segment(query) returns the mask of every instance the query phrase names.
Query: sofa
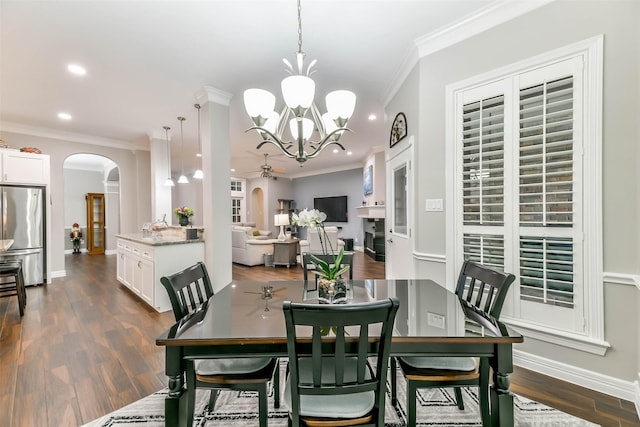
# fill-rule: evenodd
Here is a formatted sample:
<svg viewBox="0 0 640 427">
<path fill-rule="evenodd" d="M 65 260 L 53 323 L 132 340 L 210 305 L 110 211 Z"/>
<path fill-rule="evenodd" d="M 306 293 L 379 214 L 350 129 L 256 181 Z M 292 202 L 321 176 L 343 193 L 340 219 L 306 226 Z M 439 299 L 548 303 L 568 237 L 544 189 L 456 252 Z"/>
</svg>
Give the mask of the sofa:
<svg viewBox="0 0 640 427">
<path fill-rule="evenodd" d="M 264 254 L 273 252 L 273 243 L 278 240 L 271 238 L 272 231 L 258 230 L 254 227 L 248 226 L 232 226 L 232 262 L 248 266 L 264 265 Z"/>
<path fill-rule="evenodd" d="M 321 244 L 320 237 L 316 228 L 309 227 L 307 231 L 307 240 L 300 240 L 300 253 L 323 253 L 323 249 Z M 344 248 L 345 242 L 338 238 L 338 228 L 334 226 L 325 226 L 324 229 L 330 245 L 330 247 L 325 240 L 325 236 L 322 236 L 324 245 L 327 252 L 330 252 L 332 247 L 336 254 L 342 248 Z"/>
</svg>

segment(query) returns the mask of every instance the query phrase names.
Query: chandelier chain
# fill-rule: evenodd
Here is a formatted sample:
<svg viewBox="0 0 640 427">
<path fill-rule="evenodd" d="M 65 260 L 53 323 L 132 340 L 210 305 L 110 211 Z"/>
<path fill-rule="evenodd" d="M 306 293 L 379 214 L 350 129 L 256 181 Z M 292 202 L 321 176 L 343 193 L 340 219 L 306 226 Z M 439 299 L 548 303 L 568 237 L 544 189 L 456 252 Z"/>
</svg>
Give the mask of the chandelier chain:
<svg viewBox="0 0 640 427">
<path fill-rule="evenodd" d="M 301 11 L 301 4 L 300 0 L 298 0 L 297 4 L 298 22 L 298 52 L 302 54 L 302 32 Z"/>
</svg>

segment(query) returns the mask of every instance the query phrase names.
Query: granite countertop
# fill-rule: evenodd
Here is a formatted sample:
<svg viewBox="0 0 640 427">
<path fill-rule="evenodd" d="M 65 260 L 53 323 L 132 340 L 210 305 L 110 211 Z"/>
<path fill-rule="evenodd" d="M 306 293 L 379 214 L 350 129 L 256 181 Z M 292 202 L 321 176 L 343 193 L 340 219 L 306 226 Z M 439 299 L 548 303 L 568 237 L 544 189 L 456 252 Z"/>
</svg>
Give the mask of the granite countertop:
<svg viewBox="0 0 640 427">
<path fill-rule="evenodd" d="M 116 237 L 134 242 L 148 245 L 153 246 L 173 245 L 180 244 L 186 244 L 204 242 L 202 238 L 188 240 L 181 236 L 170 236 L 164 235 L 160 237 L 147 237 L 140 233 L 134 233 L 130 234 L 116 234 Z"/>
</svg>

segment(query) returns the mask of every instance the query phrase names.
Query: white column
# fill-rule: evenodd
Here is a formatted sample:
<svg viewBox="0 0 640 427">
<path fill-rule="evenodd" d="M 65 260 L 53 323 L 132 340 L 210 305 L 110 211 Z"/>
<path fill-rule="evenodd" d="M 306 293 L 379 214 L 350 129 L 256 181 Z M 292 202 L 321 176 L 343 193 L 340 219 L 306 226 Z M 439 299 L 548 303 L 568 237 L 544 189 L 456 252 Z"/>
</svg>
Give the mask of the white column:
<svg viewBox="0 0 640 427">
<path fill-rule="evenodd" d="M 166 180 L 170 176 L 171 160 L 167 148 L 166 136 L 164 130 L 156 131 L 149 135 L 150 145 L 151 181 L 152 218 L 149 219 L 154 221 L 162 218 L 166 213 L 166 220 L 170 225 L 172 217 L 172 188 L 164 185 Z M 169 133 L 169 141 L 171 138 L 171 130 Z"/>
<path fill-rule="evenodd" d="M 202 199 L 203 213 L 202 218 L 205 231 L 205 262 L 215 291 L 219 290 L 231 282 L 232 275 L 231 218 L 230 163 L 230 141 L 229 106 L 232 95 L 210 87 L 204 87 L 197 95 L 198 102 L 201 106 L 202 169 L 204 176 L 202 183 Z"/>
</svg>

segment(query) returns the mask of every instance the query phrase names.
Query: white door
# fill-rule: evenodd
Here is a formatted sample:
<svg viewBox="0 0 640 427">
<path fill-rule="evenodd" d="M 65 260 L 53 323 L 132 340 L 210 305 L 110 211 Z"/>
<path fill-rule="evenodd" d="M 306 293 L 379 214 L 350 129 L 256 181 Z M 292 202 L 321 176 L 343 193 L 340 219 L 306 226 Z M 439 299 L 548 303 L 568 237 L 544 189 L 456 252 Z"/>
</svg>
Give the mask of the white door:
<svg viewBox="0 0 640 427">
<path fill-rule="evenodd" d="M 414 193 L 413 186 L 413 141 L 410 139 L 408 147 L 387 161 L 387 191 L 386 234 L 386 253 L 385 258 L 386 278 L 391 279 L 410 278 L 414 276 L 413 255 L 413 243 L 412 232 L 413 224 L 412 220 L 413 198 Z"/>
</svg>

